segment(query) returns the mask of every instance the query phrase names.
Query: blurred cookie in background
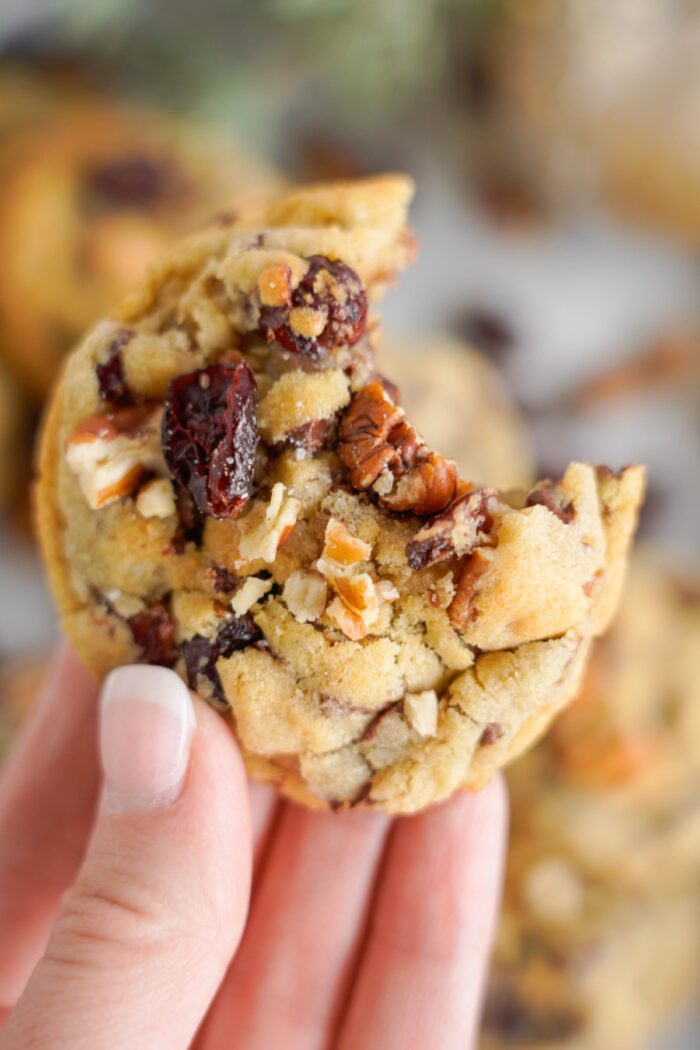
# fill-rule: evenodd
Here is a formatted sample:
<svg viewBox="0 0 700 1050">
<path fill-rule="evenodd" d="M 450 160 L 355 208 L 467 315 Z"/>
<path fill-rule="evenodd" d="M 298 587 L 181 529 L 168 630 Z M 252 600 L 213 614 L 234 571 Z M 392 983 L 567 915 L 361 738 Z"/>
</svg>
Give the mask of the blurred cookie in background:
<svg viewBox="0 0 700 1050">
<path fill-rule="evenodd" d="M 401 402 L 412 421 L 430 446 L 440 448 L 445 456 L 457 462 L 461 475 L 475 482 L 506 489 L 530 484 L 534 476 L 533 453 L 524 422 L 513 405 L 495 368 L 482 356 L 461 341 L 446 336 L 428 341 L 391 339 L 379 352 L 378 369 L 399 387 Z"/>
<path fill-rule="evenodd" d="M 49 661 L 48 653 L 42 651 L 0 662 L 0 764 L 6 758 L 24 723 L 27 719 L 37 698 Z"/>
<path fill-rule="evenodd" d="M 513 767 L 510 780 L 516 826 L 526 826 L 536 839 L 544 838 L 581 869 L 606 882 L 651 893 L 700 883 L 700 573 L 688 573 L 681 579 L 670 572 L 656 554 L 638 552 L 632 563 L 620 612 L 608 636 L 595 648 L 580 696 L 555 724 L 547 738 L 528 756 Z"/>
<path fill-rule="evenodd" d="M 559 719 L 543 742 L 508 771 L 512 818 L 503 914 L 495 955 L 484 1024 L 483 1050 L 555 1047 L 559 1050 L 640 1049 L 669 1014 L 696 990 L 700 924 L 700 574 L 674 575 L 657 552 L 646 551 L 633 558 L 625 597 L 612 631 L 594 652 L 579 699 Z"/>
<path fill-rule="evenodd" d="M 6 511 L 13 501 L 17 493 L 17 485 L 24 459 L 24 435 L 26 419 L 26 406 L 23 401 L 18 385 L 6 365 L 0 360 L 0 512 Z"/>
<path fill-rule="evenodd" d="M 614 894 L 600 894 L 594 886 L 587 886 L 572 872 L 544 856 L 539 866 L 507 875 L 504 910 L 496 944 L 482 1022 L 480 1050 L 634 1050 L 646 1049 L 667 1020 L 686 1003 L 697 987 L 697 960 L 700 949 L 700 908 L 696 893 L 649 901 Z M 571 907 L 572 900 L 581 916 L 576 921 L 557 912 Z M 542 914 L 533 900 L 543 904 Z"/>
<path fill-rule="evenodd" d="M 601 198 L 621 214 L 694 244 L 700 243 L 700 2 L 670 3 L 665 0 L 638 0 L 634 3 L 592 3 L 587 0 L 507 0 L 496 32 L 491 34 L 488 78 L 492 94 L 488 117 L 492 124 L 492 147 L 522 180 L 544 189 L 554 200 L 565 203 Z"/>
<path fill-rule="evenodd" d="M 4 354 L 34 398 L 44 397 L 63 356 L 95 317 L 118 302 L 175 237 L 183 234 L 222 211 L 222 222 L 239 197 L 260 193 L 281 181 L 276 174 L 232 143 L 225 131 L 194 129 L 165 114 L 136 107 L 42 78 L 0 76 L 0 171 L 4 180 L 0 207 L 0 329 Z M 11 113 L 15 102 L 28 113 L 23 122 L 2 121 L 2 113 Z"/>
</svg>

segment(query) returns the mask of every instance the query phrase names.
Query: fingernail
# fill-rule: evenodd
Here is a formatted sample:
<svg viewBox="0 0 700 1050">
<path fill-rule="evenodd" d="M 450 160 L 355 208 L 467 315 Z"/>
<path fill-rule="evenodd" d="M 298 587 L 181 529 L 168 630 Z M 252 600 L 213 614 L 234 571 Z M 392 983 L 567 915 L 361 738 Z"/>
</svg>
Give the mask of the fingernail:
<svg viewBox="0 0 700 1050">
<path fill-rule="evenodd" d="M 100 701 L 100 751 L 105 780 L 104 805 L 112 812 L 148 811 L 168 807 L 180 795 L 188 766 L 192 734 L 195 726 L 194 708 L 188 689 L 174 671 L 156 666 L 135 665 L 118 668 L 109 674 L 103 685 Z"/>
</svg>

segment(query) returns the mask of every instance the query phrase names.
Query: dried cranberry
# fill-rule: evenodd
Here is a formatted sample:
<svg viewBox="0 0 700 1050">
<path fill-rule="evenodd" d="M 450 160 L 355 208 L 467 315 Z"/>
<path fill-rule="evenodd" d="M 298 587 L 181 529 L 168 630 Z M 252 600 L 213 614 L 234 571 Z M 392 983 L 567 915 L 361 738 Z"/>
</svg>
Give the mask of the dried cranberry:
<svg viewBox="0 0 700 1050">
<path fill-rule="evenodd" d="M 135 333 L 128 329 L 120 329 L 115 336 L 107 349 L 105 362 L 97 365 L 95 370 L 98 382 L 99 394 L 102 401 L 114 405 L 122 405 L 130 403 L 133 399 L 127 386 L 124 373 L 122 351 L 127 344 L 133 339 Z"/>
<path fill-rule="evenodd" d="M 207 576 L 211 581 L 213 589 L 216 593 L 227 594 L 231 594 L 236 588 L 240 582 L 240 577 L 218 564 L 214 564 L 207 571 Z"/>
<path fill-rule="evenodd" d="M 174 187 L 174 178 L 170 163 L 141 155 L 133 155 L 114 160 L 92 169 L 87 174 L 89 190 L 103 200 L 107 205 L 117 207 L 135 207 L 146 208 L 151 207 Z"/>
<path fill-rule="evenodd" d="M 198 513 L 216 518 L 236 517 L 252 493 L 255 458 L 259 437 L 256 414 L 257 388 L 253 374 L 246 362 L 236 364 L 222 363 L 179 377 L 171 382 L 163 416 L 162 437 L 164 455 L 173 479 L 190 494 Z"/>
<path fill-rule="evenodd" d="M 128 623 L 134 640 L 141 649 L 143 662 L 172 668 L 178 658 L 178 651 L 175 640 L 175 625 L 167 605 L 163 602 L 156 602 L 139 613 L 129 618 Z"/>
<path fill-rule="evenodd" d="M 366 295 L 359 277 L 351 268 L 339 261 L 333 262 L 323 255 L 315 255 L 308 258 L 309 267 L 307 273 L 292 293 L 289 304 L 278 307 L 260 307 L 260 327 L 269 341 L 276 340 L 287 350 L 318 359 L 326 351 L 336 345 L 353 345 L 359 341 L 365 330 L 367 307 Z M 318 336 L 304 336 L 290 324 L 292 310 L 306 308 L 322 314 L 324 325 Z"/>
<path fill-rule="evenodd" d="M 181 650 L 185 663 L 189 685 L 194 689 L 199 688 L 199 679 L 203 678 L 211 685 L 214 697 L 223 702 L 225 698 L 220 678 L 216 666 L 218 659 L 231 656 L 233 652 L 243 649 L 257 641 L 263 636 L 250 615 L 247 615 L 228 621 L 213 640 L 200 635 L 182 643 Z"/>
</svg>

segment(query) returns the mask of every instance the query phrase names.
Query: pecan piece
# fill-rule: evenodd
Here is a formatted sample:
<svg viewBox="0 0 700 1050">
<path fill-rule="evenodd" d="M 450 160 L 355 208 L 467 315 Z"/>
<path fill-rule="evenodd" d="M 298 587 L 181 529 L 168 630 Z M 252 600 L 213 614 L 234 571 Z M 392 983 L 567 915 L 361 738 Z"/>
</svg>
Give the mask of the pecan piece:
<svg viewBox="0 0 700 1050">
<path fill-rule="evenodd" d="M 403 409 L 396 405 L 380 380 L 373 380 L 355 395 L 344 415 L 340 426 L 338 451 L 342 462 L 350 471 L 350 481 L 354 488 L 362 491 L 373 488 L 383 506 L 390 510 L 427 515 L 441 510 L 457 496 L 459 480 L 455 463 L 442 457 L 425 446 L 423 439 L 406 419 Z"/>
<path fill-rule="evenodd" d="M 489 566 L 489 561 L 487 557 L 481 550 L 477 549 L 462 562 L 456 581 L 456 593 L 448 609 L 449 618 L 455 628 L 465 630 L 476 618 L 474 607 L 478 582 Z"/>
<path fill-rule="evenodd" d="M 495 490 L 479 489 L 457 498 L 442 512 L 425 523 L 408 543 L 406 548 L 408 564 L 412 569 L 421 569 L 455 556 L 460 557 L 476 546 L 488 543 L 494 526 L 497 501 Z"/>
<path fill-rule="evenodd" d="M 541 482 L 529 494 L 526 501 L 526 506 L 530 507 L 539 505 L 543 506 L 556 516 L 565 524 L 571 523 L 576 515 L 575 506 L 569 501 L 565 501 L 558 483 L 548 479 Z"/>
</svg>

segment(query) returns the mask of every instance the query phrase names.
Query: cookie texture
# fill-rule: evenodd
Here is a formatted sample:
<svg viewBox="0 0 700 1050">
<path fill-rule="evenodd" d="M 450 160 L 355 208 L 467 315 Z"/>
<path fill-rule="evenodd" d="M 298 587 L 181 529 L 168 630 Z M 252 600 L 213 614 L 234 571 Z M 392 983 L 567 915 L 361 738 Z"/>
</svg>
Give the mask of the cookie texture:
<svg viewBox="0 0 700 1050">
<path fill-rule="evenodd" d="M 700 599 L 697 577 L 685 571 L 682 582 L 655 550 L 634 555 L 622 606 L 610 633 L 596 645 L 578 698 L 561 715 L 546 738 L 508 770 L 511 805 L 511 829 L 504 908 L 491 975 L 481 1045 L 486 1050 L 516 1047 L 584 1050 L 612 1046 L 637 1050 L 694 988 L 700 948 L 698 882 L 700 870 L 700 813 L 698 808 Z"/>
<path fill-rule="evenodd" d="M 410 420 L 429 445 L 456 462 L 462 477 L 503 489 L 530 486 L 534 479 L 534 456 L 526 426 L 510 399 L 497 371 L 486 358 L 461 341 L 444 336 L 439 338 L 419 340 L 389 340 L 380 347 L 378 369 L 398 385 L 401 404 Z"/>
<path fill-rule="evenodd" d="M 0 75 L 0 170 L 4 184 L 0 207 L 0 311 L 2 351 L 34 399 L 44 397 L 65 354 L 90 325 L 142 277 L 148 265 L 177 239 L 210 221 L 216 212 L 232 209 L 241 195 L 282 183 L 276 175 L 212 129 L 201 132 L 160 113 L 116 102 L 69 78 L 7 71 Z"/>
<path fill-rule="evenodd" d="M 464 786 L 478 787 L 536 737 L 577 688 L 591 639 L 606 627 L 616 604 L 645 479 L 641 467 L 620 472 L 573 463 L 562 479 L 506 494 L 476 485 L 422 439 L 398 403 L 394 385 L 376 374 L 374 351 L 379 333 L 373 303 L 416 250 L 405 220 L 413 186 L 400 176 L 296 189 L 181 244 L 113 316 L 97 324 L 70 358 L 50 410 L 42 444 L 37 513 L 44 552 L 67 632 L 96 672 L 139 659 L 172 666 L 232 719 L 250 772 L 309 806 L 371 805 L 396 813 L 416 811 Z"/>
</svg>

